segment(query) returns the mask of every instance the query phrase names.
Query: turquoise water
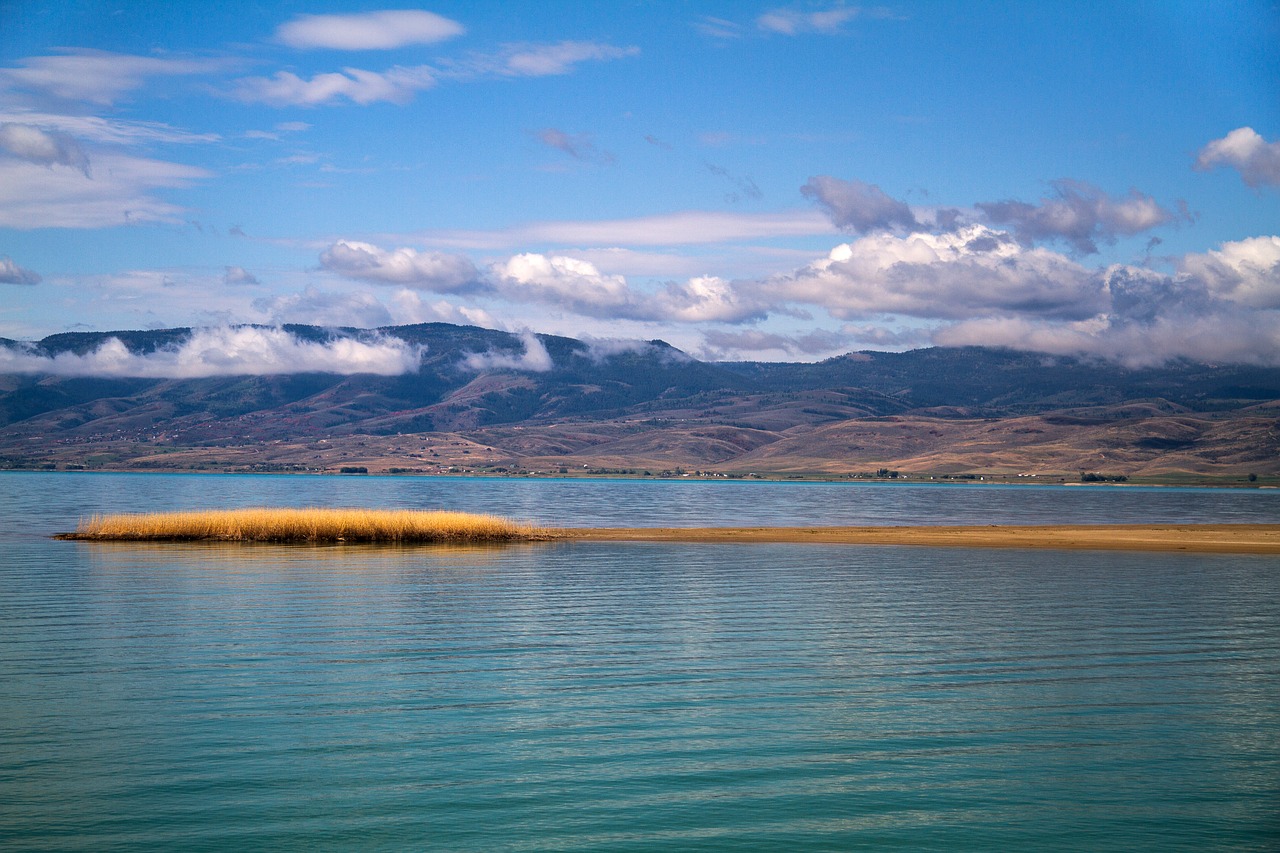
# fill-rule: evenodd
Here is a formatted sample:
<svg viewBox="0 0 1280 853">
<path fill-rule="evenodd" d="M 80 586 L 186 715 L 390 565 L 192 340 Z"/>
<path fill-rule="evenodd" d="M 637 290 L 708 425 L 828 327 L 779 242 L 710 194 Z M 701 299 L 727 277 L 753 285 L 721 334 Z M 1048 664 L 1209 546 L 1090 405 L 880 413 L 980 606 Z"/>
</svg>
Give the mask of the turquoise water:
<svg viewBox="0 0 1280 853">
<path fill-rule="evenodd" d="M 0 848 L 20 850 L 409 849 L 472 850 L 849 850 L 853 849 L 1276 850 L 1280 825 L 1280 558 L 1208 555 L 852 547 L 566 543 L 491 550 L 108 545 L 47 540 L 91 511 L 267 503 L 438 506 L 490 510 L 553 523 L 892 523 L 1028 519 L 1167 521 L 1280 519 L 1280 493 L 1247 491 L 337 478 L 1 474 L 0 495 Z"/>
</svg>

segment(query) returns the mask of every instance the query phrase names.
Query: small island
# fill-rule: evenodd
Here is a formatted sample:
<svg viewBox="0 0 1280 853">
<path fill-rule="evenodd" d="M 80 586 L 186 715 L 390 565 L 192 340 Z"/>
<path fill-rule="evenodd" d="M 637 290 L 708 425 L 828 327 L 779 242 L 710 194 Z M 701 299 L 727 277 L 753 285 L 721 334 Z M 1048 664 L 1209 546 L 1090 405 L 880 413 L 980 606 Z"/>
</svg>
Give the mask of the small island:
<svg viewBox="0 0 1280 853">
<path fill-rule="evenodd" d="M 550 538 L 541 528 L 493 515 L 433 510 L 337 508 L 287 508 L 253 507 L 233 509 L 95 515 L 81 523 L 75 532 L 60 534 L 54 538 L 74 540 L 154 542 L 241 542 L 323 544 L 338 543 L 443 544 L 500 543 Z"/>
</svg>

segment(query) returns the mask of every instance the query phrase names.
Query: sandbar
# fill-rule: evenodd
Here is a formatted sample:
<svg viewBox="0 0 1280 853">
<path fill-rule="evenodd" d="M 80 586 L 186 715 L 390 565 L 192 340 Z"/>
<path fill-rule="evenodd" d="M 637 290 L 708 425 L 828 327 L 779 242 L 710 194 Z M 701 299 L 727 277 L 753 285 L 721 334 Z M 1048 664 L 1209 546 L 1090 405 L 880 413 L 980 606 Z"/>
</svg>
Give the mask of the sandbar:
<svg viewBox="0 0 1280 853">
<path fill-rule="evenodd" d="M 803 543 L 833 545 L 883 545 L 988 548 L 1025 548 L 1262 554 L 1280 554 L 1280 524 L 1147 524 L 1139 525 L 962 526 L 737 527 L 565 528 L 554 531 L 553 537 L 575 541 L 709 543 Z"/>
</svg>

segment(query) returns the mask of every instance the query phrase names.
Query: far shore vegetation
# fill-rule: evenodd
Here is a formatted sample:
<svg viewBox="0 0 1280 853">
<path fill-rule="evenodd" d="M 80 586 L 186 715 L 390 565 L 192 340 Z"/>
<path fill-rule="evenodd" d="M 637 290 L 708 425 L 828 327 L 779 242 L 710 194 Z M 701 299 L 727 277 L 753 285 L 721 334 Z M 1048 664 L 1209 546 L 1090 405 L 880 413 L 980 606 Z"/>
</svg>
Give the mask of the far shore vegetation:
<svg viewBox="0 0 1280 853">
<path fill-rule="evenodd" d="M 542 528 L 493 515 L 458 512 L 399 509 L 386 510 L 353 508 L 254 508 L 135 514 L 95 515 L 81 523 L 76 531 L 58 536 L 63 539 L 117 541 L 205 541 L 298 543 L 378 543 L 395 544 L 428 543 L 459 544 L 521 542 L 551 538 Z"/>
</svg>

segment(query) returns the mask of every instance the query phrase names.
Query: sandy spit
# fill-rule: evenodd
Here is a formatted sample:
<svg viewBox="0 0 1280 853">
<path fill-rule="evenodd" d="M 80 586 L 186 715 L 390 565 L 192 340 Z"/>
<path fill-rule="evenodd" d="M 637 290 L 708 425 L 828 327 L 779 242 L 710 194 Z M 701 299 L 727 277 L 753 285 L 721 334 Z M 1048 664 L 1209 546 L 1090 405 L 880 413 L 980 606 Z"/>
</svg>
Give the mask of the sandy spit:
<svg viewBox="0 0 1280 853">
<path fill-rule="evenodd" d="M 554 537 L 577 541 L 722 543 L 795 543 L 1000 548 L 1028 548 L 1280 554 L 1280 524 L 1180 524 L 1174 525 L 955 526 L 836 527 L 568 528 L 554 531 Z"/>
</svg>

